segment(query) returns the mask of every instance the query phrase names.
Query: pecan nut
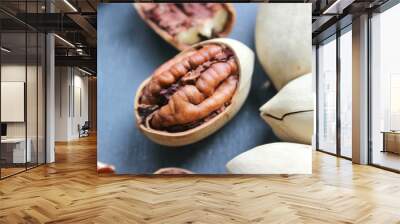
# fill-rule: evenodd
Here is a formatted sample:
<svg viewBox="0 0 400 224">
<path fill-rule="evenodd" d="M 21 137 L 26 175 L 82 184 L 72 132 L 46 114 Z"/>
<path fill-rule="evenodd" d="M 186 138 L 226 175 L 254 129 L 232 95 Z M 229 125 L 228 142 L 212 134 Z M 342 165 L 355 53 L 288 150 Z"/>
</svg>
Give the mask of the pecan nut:
<svg viewBox="0 0 400 224">
<path fill-rule="evenodd" d="M 255 37 L 255 45 L 259 62 L 277 90 L 279 90 L 292 80 L 305 74 L 312 72 L 312 43 L 312 23 L 308 22 L 312 19 L 311 5 L 305 4 L 260 4 L 256 18 Z M 290 13 L 290 17 L 286 16 Z"/>
<path fill-rule="evenodd" d="M 184 131 L 195 127 L 210 119 L 223 111 L 225 107 L 229 106 L 231 98 L 235 92 L 238 81 L 238 66 L 233 53 L 228 47 L 221 45 L 211 44 L 198 47 L 194 52 L 187 56 L 174 61 L 171 66 L 153 75 L 149 83 L 144 89 L 139 101 L 139 111 L 151 111 L 146 113 L 141 113 L 143 121 L 148 120 L 151 128 L 173 132 Z"/>
<path fill-rule="evenodd" d="M 235 18 L 235 11 L 232 5 L 228 3 L 135 3 L 135 6 L 141 18 L 157 33 L 168 42 L 178 49 L 182 50 L 187 48 L 192 45 L 201 41 L 218 37 L 223 37 L 229 34 L 232 28 Z"/>
<path fill-rule="evenodd" d="M 211 134 L 220 128 L 234 116 L 243 104 L 249 92 L 254 63 L 254 53 L 247 47 L 236 40 L 221 38 L 202 42 L 185 50 L 159 67 L 138 89 L 135 100 L 135 111 L 138 127 L 148 137 L 158 143 L 171 146 L 178 146 L 193 143 Z"/>
</svg>

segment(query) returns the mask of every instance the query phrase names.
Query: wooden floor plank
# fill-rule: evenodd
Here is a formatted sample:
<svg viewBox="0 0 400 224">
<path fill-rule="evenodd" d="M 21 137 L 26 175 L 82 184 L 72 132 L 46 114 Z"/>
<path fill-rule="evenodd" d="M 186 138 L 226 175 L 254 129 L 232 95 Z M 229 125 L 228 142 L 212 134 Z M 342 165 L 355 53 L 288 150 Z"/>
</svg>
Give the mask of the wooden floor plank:
<svg viewBox="0 0 400 224">
<path fill-rule="evenodd" d="M 400 175 L 369 166 L 354 165 L 349 161 L 318 152 L 313 153 L 313 176 L 291 175 L 223 177 L 211 177 L 199 176 L 184 178 L 171 177 L 161 178 L 126 176 L 98 176 L 96 172 L 96 140 L 94 136 L 65 144 L 56 144 L 56 163 L 43 166 L 0 181 L 0 223 L 400 223 Z"/>
</svg>

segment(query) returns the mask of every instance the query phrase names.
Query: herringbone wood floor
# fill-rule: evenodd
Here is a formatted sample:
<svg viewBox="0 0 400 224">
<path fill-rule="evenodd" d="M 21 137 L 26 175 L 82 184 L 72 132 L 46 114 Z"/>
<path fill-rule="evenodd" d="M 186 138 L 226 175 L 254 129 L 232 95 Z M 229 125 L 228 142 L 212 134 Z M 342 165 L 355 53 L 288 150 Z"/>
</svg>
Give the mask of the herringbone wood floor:
<svg viewBox="0 0 400 224">
<path fill-rule="evenodd" d="M 374 223 L 400 223 L 400 175 L 375 168 L 366 166 L 353 165 L 348 161 L 318 152 L 314 153 L 314 174 L 310 176 L 282 176 L 198 177 L 180 178 L 172 177 L 162 178 L 123 176 L 99 177 L 96 172 L 96 139 L 92 137 L 80 141 L 57 145 L 57 163 L 40 167 L 7 179 L 0 181 L 0 223 L 173 223 Z"/>
</svg>

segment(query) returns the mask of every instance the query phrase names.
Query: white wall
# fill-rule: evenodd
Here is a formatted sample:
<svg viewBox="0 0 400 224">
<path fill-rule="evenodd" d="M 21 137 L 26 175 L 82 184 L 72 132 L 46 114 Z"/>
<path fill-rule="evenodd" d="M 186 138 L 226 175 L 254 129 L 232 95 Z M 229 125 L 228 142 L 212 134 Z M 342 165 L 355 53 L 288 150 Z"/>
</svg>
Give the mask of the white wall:
<svg viewBox="0 0 400 224">
<path fill-rule="evenodd" d="M 32 153 L 32 161 L 35 162 L 38 157 L 40 163 L 44 163 L 45 137 L 44 102 L 45 97 L 44 95 L 45 91 L 44 86 L 44 76 L 41 66 L 37 67 L 32 65 L 25 66 L 25 64 L 20 64 L 14 63 L 12 64 L 3 64 L 1 67 L 1 82 L 24 82 L 26 85 L 26 106 L 22 107 L 22 113 L 26 112 L 27 120 L 20 122 L 7 122 L 7 138 L 25 138 L 25 134 L 29 140 L 30 146 Z M 9 109 L 2 107 L 2 111 Z M 7 97 L 6 95 L 1 97 Z M 12 113 L 14 111 L 8 111 Z M 37 157 L 37 153 L 40 155 Z"/>
<path fill-rule="evenodd" d="M 69 95 L 68 97 L 70 83 L 69 68 L 65 67 L 56 67 L 55 70 L 55 141 L 67 141 L 69 137 L 68 135 L 69 131 L 69 126 L 68 122 L 69 112 L 68 110 L 69 106 Z"/>
<path fill-rule="evenodd" d="M 8 82 L 8 81 L 12 81 L 25 82 L 25 72 L 25 63 L 24 65 L 14 64 L 10 64 L 6 65 L 2 65 L 1 68 L 1 81 Z M 7 137 L 25 137 L 25 123 L 23 122 L 14 122 L 10 123 L 7 123 Z M 28 67 L 28 71 L 29 71 L 33 68 L 32 67 Z M 4 110 L 7 108 L 2 108 L 0 109 Z M 32 72 L 28 72 L 29 75 Z"/>
<path fill-rule="evenodd" d="M 83 125 L 88 119 L 88 77 L 75 68 L 69 67 L 56 67 L 55 98 L 55 121 L 56 125 L 55 129 L 55 141 L 67 141 L 79 138 L 78 125 Z"/>
<path fill-rule="evenodd" d="M 37 117 L 36 110 L 37 104 L 36 81 L 36 66 L 28 66 L 16 64 L 6 64 L 1 66 L 1 81 L 6 82 L 18 81 L 19 82 L 26 82 L 25 78 L 26 74 L 28 79 L 27 96 L 27 107 L 28 133 L 28 137 L 30 137 L 29 134 L 34 132 L 36 137 L 36 123 Z M 7 133 L 8 137 L 25 137 L 25 122 L 9 122 L 7 126 Z M 32 127 L 32 131 L 30 131 L 30 127 Z M 3 111 L 7 108 L 2 108 Z M 26 72 L 26 68 L 27 70 L 27 75 Z M 41 70 L 38 71 L 41 73 Z"/>
<path fill-rule="evenodd" d="M 72 112 L 73 117 L 71 126 L 72 126 L 71 135 L 72 133 L 73 138 L 75 138 L 79 137 L 78 126 L 78 124 L 83 125 L 85 121 L 88 121 L 88 77 L 86 76 L 82 76 L 80 72 L 77 76 L 75 72 L 74 78 L 74 84 L 73 82 L 74 88 L 74 107 L 72 111 L 73 113 Z M 74 71 L 76 72 L 77 70 Z"/>
</svg>

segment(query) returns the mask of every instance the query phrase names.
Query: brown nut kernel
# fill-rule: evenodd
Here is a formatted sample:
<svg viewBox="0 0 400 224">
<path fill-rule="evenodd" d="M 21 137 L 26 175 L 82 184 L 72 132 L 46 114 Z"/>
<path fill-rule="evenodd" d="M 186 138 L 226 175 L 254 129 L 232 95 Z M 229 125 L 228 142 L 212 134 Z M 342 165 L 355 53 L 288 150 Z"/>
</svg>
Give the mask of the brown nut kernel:
<svg viewBox="0 0 400 224">
<path fill-rule="evenodd" d="M 152 76 L 143 82 L 137 92 L 135 100 L 135 111 L 137 123 L 140 130 L 152 140 L 160 144 L 174 146 L 189 144 L 200 140 L 216 131 L 232 118 L 238 111 L 243 104 L 249 92 L 254 63 L 254 53 L 240 42 L 230 39 L 221 38 L 202 42 L 182 52 L 156 69 Z"/>
<path fill-rule="evenodd" d="M 151 128 L 173 132 L 183 131 L 198 126 L 224 110 L 224 108 L 230 104 L 230 100 L 234 94 L 238 80 L 237 72 L 238 68 L 232 51 L 227 46 L 211 44 L 202 46 L 197 49 L 189 56 L 182 58 L 175 59 L 172 66 L 161 72 L 154 74 L 148 85 L 144 87 L 143 94 L 139 101 L 139 110 L 144 111 L 150 107 L 154 111 L 141 114 L 143 121 L 148 120 Z"/>
<path fill-rule="evenodd" d="M 135 6 L 141 18 L 158 34 L 164 39 L 178 49 L 183 50 L 196 43 L 209 39 L 227 36 L 231 30 L 235 20 L 235 11 L 233 7 L 230 3 L 135 3 Z"/>
</svg>

